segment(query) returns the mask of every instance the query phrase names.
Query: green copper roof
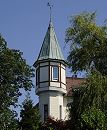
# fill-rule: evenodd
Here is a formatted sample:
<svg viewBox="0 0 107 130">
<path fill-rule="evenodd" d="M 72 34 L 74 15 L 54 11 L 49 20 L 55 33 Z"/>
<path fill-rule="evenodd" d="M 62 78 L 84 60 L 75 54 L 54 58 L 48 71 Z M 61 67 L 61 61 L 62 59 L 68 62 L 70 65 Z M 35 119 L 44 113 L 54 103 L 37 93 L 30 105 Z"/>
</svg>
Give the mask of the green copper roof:
<svg viewBox="0 0 107 130">
<path fill-rule="evenodd" d="M 62 53 L 58 42 L 57 39 L 54 29 L 53 24 L 52 26 L 52 22 L 50 22 L 49 25 L 48 29 L 43 42 L 39 55 L 37 60 L 50 59 L 55 59 L 64 60 L 63 54 Z"/>
</svg>

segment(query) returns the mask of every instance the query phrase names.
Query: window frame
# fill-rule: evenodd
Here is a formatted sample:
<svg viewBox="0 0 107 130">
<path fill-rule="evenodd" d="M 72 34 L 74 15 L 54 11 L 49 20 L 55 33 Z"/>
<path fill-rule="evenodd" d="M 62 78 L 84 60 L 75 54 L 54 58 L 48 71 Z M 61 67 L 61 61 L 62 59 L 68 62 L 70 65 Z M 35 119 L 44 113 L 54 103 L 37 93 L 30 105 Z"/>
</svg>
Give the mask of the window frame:
<svg viewBox="0 0 107 130">
<path fill-rule="evenodd" d="M 36 70 L 36 87 L 39 83 L 39 81 L 40 71 L 39 66 Z"/>
<path fill-rule="evenodd" d="M 48 117 L 48 104 L 44 104 L 44 122 Z"/>
<path fill-rule="evenodd" d="M 59 66 L 51 66 L 51 77 L 52 81 L 54 81 L 58 82 L 59 80 Z M 57 76 L 54 75 L 55 72 L 54 71 L 55 68 L 57 68 L 57 73 L 56 71 Z M 55 77 L 54 78 L 54 76 L 55 76 Z"/>
<path fill-rule="evenodd" d="M 60 105 L 59 108 L 59 113 L 60 115 L 59 116 L 61 121 L 62 117 L 62 105 Z"/>
</svg>

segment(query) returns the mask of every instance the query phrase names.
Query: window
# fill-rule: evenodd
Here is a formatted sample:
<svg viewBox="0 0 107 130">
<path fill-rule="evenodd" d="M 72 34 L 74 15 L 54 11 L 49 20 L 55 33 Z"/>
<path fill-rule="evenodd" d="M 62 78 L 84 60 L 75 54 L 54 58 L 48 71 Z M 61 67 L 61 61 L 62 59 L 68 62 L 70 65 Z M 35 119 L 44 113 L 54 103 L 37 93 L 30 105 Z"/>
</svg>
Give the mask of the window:
<svg viewBox="0 0 107 130">
<path fill-rule="evenodd" d="M 38 85 L 39 81 L 39 69 L 37 69 L 36 72 L 36 85 Z"/>
<path fill-rule="evenodd" d="M 60 119 L 62 119 L 62 106 L 61 104 L 59 108 L 60 114 Z"/>
<path fill-rule="evenodd" d="M 58 74 L 59 76 L 58 72 L 58 68 L 59 67 L 56 66 L 52 67 L 52 80 L 57 81 L 58 81 Z"/>
<path fill-rule="evenodd" d="M 47 119 L 48 115 L 48 105 L 46 103 L 44 106 L 44 121 Z"/>
</svg>

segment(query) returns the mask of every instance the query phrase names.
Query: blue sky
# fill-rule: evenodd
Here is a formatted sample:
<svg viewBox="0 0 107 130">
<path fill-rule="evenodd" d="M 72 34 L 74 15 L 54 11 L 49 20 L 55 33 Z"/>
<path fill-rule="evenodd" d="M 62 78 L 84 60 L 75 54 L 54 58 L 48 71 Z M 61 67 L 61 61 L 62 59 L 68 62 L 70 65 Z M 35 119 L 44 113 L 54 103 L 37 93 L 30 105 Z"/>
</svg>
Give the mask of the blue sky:
<svg viewBox="0 0 107 130">
<path fill-rule="evenodd" d="M 31 65 L 35 62 L 37 57 L 47 29 L 49 22 L 49 9 L 47 6 L 47 4 L 49 0 L 0 0 L 0 32 L 6 40 L 9 48 L 19 49 L 23 52 L 23 56 L 27 61 L 29 65 Z M 54 6 L 52 10 L 54 11 L 52 12 L 53 18 L 53 22 L 57 36 L 59 42 L 63 52 L 66 60 L 67 53 L 67 49 L 63 49 L 65 45 L 64 38 L 65 40 L 65 31 L 66 29 L 69 25 L 70 16 L 74 15 L 79 14 L 84 11 L 92 12 L 95 11 L 97 12 L 97 20 L 98 24 L 102 24 L 103 22 L 107 17 L 107 0 L 51 0 L 53 5 Z M 31 94 L 32 98 L 33 98 L 35 103 L 39 100 L 37 98 L 35 95 L 33 90 Z"/>
</svg>

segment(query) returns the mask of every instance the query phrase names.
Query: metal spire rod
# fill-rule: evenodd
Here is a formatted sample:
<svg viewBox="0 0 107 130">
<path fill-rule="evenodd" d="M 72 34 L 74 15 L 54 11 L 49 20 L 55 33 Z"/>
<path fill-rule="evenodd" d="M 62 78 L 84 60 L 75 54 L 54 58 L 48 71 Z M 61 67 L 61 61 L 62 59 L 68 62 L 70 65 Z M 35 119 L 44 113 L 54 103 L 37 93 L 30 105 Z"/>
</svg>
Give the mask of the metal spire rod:
<svg viewBox="0 0 107 130">
<path fill-rule="evenodd" d="M 50 1 L 49 3 L 48 1 L 47 5 L 50 9 L 50 23 L 52 19 L 52 8 L 53 6 Z"/>
</svg>

